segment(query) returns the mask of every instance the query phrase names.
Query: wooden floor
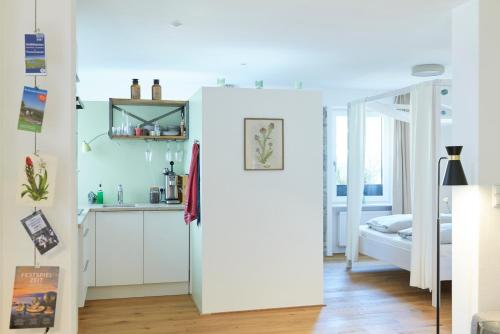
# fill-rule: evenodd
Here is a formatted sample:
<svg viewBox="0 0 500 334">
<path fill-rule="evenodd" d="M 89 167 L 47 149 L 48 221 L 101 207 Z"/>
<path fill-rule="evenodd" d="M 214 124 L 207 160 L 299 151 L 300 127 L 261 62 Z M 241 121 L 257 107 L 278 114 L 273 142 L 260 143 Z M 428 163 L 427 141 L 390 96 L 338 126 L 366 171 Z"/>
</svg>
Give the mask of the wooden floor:
<svg viewBox="0 0 500 334">
<path fill-rule="evenodd" d="M 434 320 L 435 312 L 431 305 L 431 293 L 408 287 L 409 273 L 366 258 L 349 273 L 345 271 L 344 262 L 337 258 L 326 258 L 325 263 L 325 307 L 316 307 L 233 313 L 199 316 L 195 307 L 189 296 L 160 297 L 97 301 L 88 302 L 86 307 L 80 311 L 79 334 L 104 333 L 108 334 L 195 333 L 213 334 L 234 333 L 326 333 L 330 334 L 351 333 L 435 333 Z M 442 333 L 451 333 L 451 284 L 444 284 L 442 316 L 443 320 Z"/>
</svg>

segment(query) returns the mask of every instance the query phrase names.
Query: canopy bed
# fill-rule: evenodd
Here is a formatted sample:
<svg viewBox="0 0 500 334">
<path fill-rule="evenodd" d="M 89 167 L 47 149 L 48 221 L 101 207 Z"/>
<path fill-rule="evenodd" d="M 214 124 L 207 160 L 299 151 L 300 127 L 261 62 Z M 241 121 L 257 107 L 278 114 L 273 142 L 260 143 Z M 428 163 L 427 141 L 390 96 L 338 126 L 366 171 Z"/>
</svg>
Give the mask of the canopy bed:
<svg viewBox="0 0 500 334">
<path fill-rule="evenodd" d="M 451 82 L 447 80 L 433 80 L 383 94 L 365 98 L 348 104 L 348 176 L 347 221 L 348 225 L 346 255 L 348 269 L 357 261 L 359 253 L 369 256 L 410 271 L 410 285 L 416 287 L 433 291 L 433 305 L 436 301 L 435 290 L 436 267 L 437 239 L 435 220 L 438 210 L 436 184 L 439 176 L 436 163 L 443 152 L 444 146 L 441 139 L 441 119 L 442 113 L 450 112 L 451 108 L 443 102 L 451 88 Z M 360 226 L 363 199 L 365 155 L 365 121 L 367 113 L 377 112 L 394 120 L 393 214 L 411 214 L 411 240 L 405 239 L 396 233 L 384 233 L 364 225 Z M 441 244 L 441 280 L 451 280 L 451 244 Z"/>
</svg>

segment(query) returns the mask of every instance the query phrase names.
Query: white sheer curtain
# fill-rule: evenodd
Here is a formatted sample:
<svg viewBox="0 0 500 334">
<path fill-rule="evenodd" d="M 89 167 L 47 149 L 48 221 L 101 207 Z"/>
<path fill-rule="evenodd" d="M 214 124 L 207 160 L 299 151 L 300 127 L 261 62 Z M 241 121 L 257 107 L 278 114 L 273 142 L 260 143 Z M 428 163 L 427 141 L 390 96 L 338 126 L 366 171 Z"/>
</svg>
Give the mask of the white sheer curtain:
<svg viewBox="0 0 500 334">
<path fill-rule="evenodd" d="M 359 237 L 359 228 L 361 217 L 364 188 L 364 176 L 365 138 L 366 109 L 364 102 L 349 103 L 348 110 L 348 151 L 347 186 L 347 236 L 346 255 L 348 268 L 352 267 L 352 262 L 358 261 Z"/>
<path fill-rule="evenodd" d="M 410 146 L 410 124 L 399 120 L 394 120 L 394 142 L 393 146 L 394 150 L 393 155 L 393 182 L 392 205 L 392 214 L 409 214 L 412 212 L 411 205 L 412 198 L 411 183 L 411 174 L 410 157 L 411 153 Z"/>
<path fill-rule="evenodd" d="M 435 235 L 434 231 L 436 211 L 436 187 L 437 183 L 436 152 L 436 139 L 439 133 L 439 115 L 434 107 L 434 86 L 430 83 L 423 83 L 412 88 L 411 95 L 411 156 L 413 197 L 412 201 L 413 221 L 413 236 L 411 258 L 411 270 L 410 285 L 424 289 L 433 289 L 434 261 L 434 241 Z"/>
</svg>

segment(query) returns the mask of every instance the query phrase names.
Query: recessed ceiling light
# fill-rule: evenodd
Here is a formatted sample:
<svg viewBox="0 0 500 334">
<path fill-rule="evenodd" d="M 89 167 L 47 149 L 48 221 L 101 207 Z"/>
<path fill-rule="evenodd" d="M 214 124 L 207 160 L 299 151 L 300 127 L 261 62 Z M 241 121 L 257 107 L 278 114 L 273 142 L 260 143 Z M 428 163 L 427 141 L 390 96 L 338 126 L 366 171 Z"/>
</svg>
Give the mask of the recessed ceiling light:
<svg viewBox="0 0 500 334">
<path fill-rule="evenodd" d="M 170 25 L 171 25 L 171 27 L 177 28 L 183 25 L 183 23 L 182 22 L 178 20 L 173 20 L 175 21 L 172 21 Z"/>
<path fill-rule="evenodd" d="M 412 75 L 418 77 L 426 77 L 437 76 L 441 75 L 445 72 L 445 68 L 443 65 L 439 64 L 423 64 L 419 65 L 416 65 L 412 67 Z"/>
</svg>

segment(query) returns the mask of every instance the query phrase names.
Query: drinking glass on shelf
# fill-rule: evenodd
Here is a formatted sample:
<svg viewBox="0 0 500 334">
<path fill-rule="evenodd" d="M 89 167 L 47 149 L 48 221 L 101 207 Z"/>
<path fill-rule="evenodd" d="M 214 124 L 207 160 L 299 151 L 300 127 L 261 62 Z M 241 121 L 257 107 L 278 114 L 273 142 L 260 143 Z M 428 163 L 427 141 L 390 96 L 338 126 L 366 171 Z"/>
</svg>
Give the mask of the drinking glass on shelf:
<svg viewBox="0 0 500 334">
<path fill-rule="evenodd" d="M 175 161 L 179 163 L 183 161 L 184 155 L 183 147 L 182 146 L 180 142 L 177 142 L 176 145 L 175 157 Z"/>
<path fill-rule="evenodd" d="M 151 162 L 152 160 L 152 151 L 150 145 L 150 144 L 148 141 L 145 152 L 145 156 L 146 162 Z"/>
<path fill-rule="evenodd" d="M 172 151 L 171 144 L 170 140 L 168 143 L 167 141 L 167 146 L 165 155 L 165 159 L 168 164 L 170 161 L 174 161 L 174 155 Z"/>
</svg>

